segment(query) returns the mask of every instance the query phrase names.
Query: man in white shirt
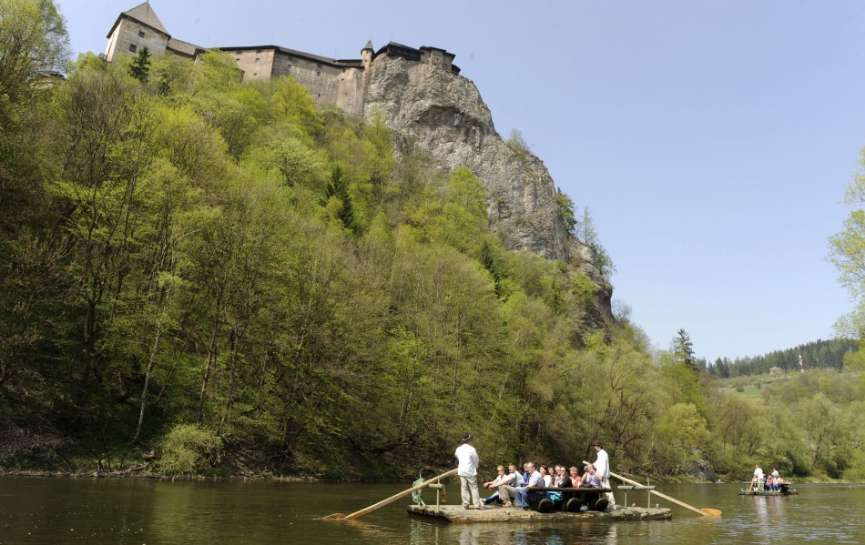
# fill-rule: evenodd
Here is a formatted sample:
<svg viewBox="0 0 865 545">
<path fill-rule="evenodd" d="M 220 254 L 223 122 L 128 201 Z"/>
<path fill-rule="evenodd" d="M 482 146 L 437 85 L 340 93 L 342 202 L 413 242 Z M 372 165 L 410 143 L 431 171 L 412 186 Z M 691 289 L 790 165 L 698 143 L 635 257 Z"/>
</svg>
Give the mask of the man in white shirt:
<svg viewBox="0 0 865 545">
<path fill-rule="evenodd" d="M 603 488 L 611 488 L 609 479 L 610 475 L 610 465 L 608 453 L 604 450 L 601 441 L 596 441 L 592 444 L 597 453 L 597 458 L 594 464 L 595 471 Z M 611 510 L 615 509 L 615 503 L 612 491 L 606 493 L 609 504 L 608 509 Z"/>
<path fill-rule="evenodd" d="M 538 501 L 543 497 L 543 493 L 531 490 L 530 487 L 543 487 L 543 480 L 540 472 L 535 470 L 535 466 L 533 462 L 528 462 L 525 466 L 525 471 L 524 478 L 527 480 L 525 486 L 521 486 L 515 490 L 515 496 L 514 505 L 525 509 L 529 509 L 530 503 Z"/>
<path fill-rule="evenodd" d="M 461 492 L 462 504 L 464 508 L 469 509 L 470 503 L 474 503 L 479 510 L 483 508 L 478 488 L 477 477 L 477 468 L 479 464 L 479 458 L 475 449 L 469 444 L 473 438 L 470 434 L 466 434 L 462 439 L 463 444 L 456 449 L 455 455 L 458 460 L 458 474 L 461 484 Z"/>
</svg>

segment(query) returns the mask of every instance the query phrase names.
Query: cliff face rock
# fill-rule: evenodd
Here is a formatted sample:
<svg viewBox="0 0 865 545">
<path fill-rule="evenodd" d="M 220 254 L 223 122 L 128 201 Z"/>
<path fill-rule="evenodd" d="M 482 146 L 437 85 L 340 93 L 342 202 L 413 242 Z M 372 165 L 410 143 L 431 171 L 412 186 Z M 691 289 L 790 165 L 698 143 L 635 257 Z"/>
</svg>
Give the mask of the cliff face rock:
<svg viewBox="0 0 865 545">
<path fill-rule="evenodd" d="M 365 115 L 370 118 L 380 111 L 392 129 L 413 139 L 419 147 L 431 153 L 436 161 L 450 169 L 465 165 L 476 174 L 487 191 L 490 217 L 494 227 L 510 248 L 530 250 L 551 259 L 568 260 L 568 235 L 566 226 L 558 214 L 555 184 L 543 163 L 528 151 L 512 150 L 495 130 L 491 114 L 473 82 L 450 72 L 425 64 L 409 62 L 401 58 L 387 57 L 373 62 L 364 110 Z"/>
<path fill-rule="evenodd" d="M 569 236 L 566 225 L 559 215 L 555 185 L 543 162 L 528 151 L 514 149 L 496 132 L 490 112 L 473 81 L 427 64 L 411 62 L 399 57 L 377 58 L 372 65 L 364 110 L 365 117 L 371 118 L 380 112 L 389 126 L 402 135 L 411 138 L 419 148 L 429 152 L 437 162 L 452 170 L 459 166 L 466 166 L 478 176 L 489 197 L 489 215 L 494 227 L 510 249 L 532 251 L 547 258 L 579 263 L 578 267 L 598 285 L 598 309 L 603 317 L 611 317 L 610 306 L 612 288 L 599 272 L 600 264 L 592 249 Z"/>
</svg>

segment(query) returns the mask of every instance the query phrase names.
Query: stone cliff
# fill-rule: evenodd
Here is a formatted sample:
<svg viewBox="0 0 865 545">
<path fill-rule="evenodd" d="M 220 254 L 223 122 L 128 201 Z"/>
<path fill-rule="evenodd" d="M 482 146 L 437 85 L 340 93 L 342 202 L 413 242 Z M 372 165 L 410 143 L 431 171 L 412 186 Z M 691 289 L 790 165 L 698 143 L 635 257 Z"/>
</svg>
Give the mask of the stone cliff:
<svg viewBox="0 0 865 545">
<path fill-rule="evenodd" d="M 474 83 L 469 79 L 427 64 L 409 62 L 399 57 L 378 58 L 372 66 L 363 114 L 370 119 L 380 111 L 390 127 L 432 155 L 436 161 L 450 169 L 465 165 L 477 175 L 487 191 L 490 220 L 508 247 L 517 250 L 530 250 L 550 259 L 568 261 L 580 267 L 599 287 L 599 309 L 603 315 L 610 316 L 611 285 L 600 275 L 598 259 L 593 250 L 569 235 L 565 222 L 559 216 L 555 184 L 543 162 L 528 151 L 516 150 L 509 146 L 495 130 L 491 114 Z"/>
</svg>

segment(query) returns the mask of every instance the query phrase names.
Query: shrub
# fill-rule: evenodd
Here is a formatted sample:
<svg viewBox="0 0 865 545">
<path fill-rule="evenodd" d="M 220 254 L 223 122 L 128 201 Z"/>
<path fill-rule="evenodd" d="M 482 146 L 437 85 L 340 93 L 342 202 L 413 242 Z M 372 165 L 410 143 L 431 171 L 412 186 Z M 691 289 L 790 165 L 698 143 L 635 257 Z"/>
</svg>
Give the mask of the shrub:
<svg viewBox="0 0 865 545">
<path fill-rule="evenodd" d="M 162 452 L 157 467 L 158 473 L 175 475 L 180 474 L 193 474 L 200 469 L 218 463 L 221 459 L 223 445 L 221 439 L 211 430 L 196 424 L 178 424 L 165 436 L 162 442 Z"/>
</svg>

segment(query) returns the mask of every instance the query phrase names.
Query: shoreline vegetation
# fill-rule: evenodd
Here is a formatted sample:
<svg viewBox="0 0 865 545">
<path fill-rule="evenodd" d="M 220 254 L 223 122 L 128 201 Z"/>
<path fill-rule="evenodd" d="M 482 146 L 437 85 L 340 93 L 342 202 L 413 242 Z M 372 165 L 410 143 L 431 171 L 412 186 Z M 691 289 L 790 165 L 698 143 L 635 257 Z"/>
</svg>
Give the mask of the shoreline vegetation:
<svg viewBox="0 0 865 545">
<path fill-rule="evenodd" d="M 244 474 L 226 474 L 166 475 L 151 471 L 144 471 L 144 467 L 137 467 L 124 470 L 71 472 L 38 470 L 23 470 L 0 468 L 0 477 L 68 478 L 73 479 L 107 479 L 128 478 L 173 481 L 265 480 L 278 482 L 299 483 L 352 482 L 385 483 L 410 482 L 413 477 L 381 479 L 329 479 L 325 477 L 307 476 L 277 476 L 267 472 Z M 748 481 L 720 478 L 714 481 L 708 481 L 689 476 L 659 476 L 650 478 L 652 484 L 749 484 Z M 850 481 L 842 479 L 822 479 L 814 477 L 807 477 L 798 480 L 790 485 L 817 484 L 862 484 L 862 481 Z M 646 481 L 645 476 L 630 476 L 630 478 Z M 616 479 L 611 478 L 614 490 L 617 485 Z M 445 482 L 454 480 L 449 478 Z"/>
<path fill-rule="evenodd" d="M 70 62 L 64 18 L 51 0 L 0 1 L 0 59 L 15 70 L 0 71 L 0 466 L 15 471 L 97 474 L 150 462 L 149 471 L 164 476 L 240 477 L 306 475 L 321 479 L 396 481 L 451 465 L 459 437 L 470 431 L 483 461 L 586 460 L 599 439 L 621 473 L 663 479 L 690 473 L 711 482 L 715 475 L 750 475 L 754 462 L 774 466 L 793 483 L 812 476 L 865 481 L 865 382 L 849 342 L 823 341 L 805 347 L 820 367 L 791 368 L 793 351 L 713 365 L 699 358 L 687 331 L 672 332 L 668 349 L 655 348 L 622 301 L 612 306 L 608 275 L 612 270 L 585 204 L 560 192 L 549 202 L 568 229 L 569 259 L 561 262 L 511 248 L 521 235 L 493 222 L 483 181 L 465 166 L 436 165 L 423 144 L 391 130 L 381 111 L 358 120 L 335 108 L 316 106 L 308 91 L 291 76 L 243 84 L 231 54 L 211 49 L 197 62 L 141 51 L 109 65 L 90 52 Z M 514 139 L 520 157 L 531 156 Z"/>
</svg>

